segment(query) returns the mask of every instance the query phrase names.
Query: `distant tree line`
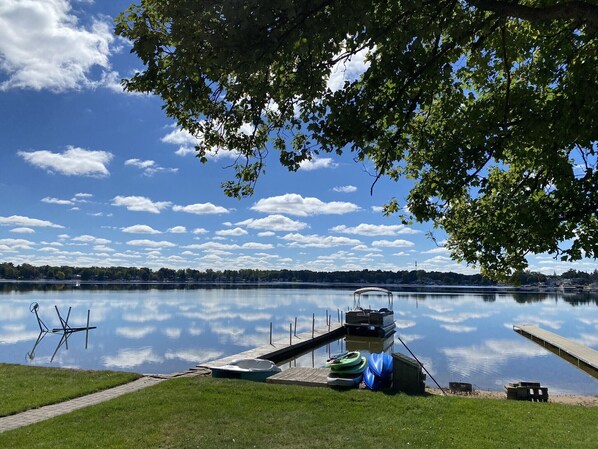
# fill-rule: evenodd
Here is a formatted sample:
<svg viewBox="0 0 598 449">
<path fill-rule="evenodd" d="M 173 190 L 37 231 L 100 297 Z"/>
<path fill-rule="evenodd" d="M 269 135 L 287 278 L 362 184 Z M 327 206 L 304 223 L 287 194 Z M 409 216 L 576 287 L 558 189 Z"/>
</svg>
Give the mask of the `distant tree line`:
<svg viewBox="0 0 598 449">
<path fill-rule="evenodd" d="M 320 272 L 305 270 L 259 270 L 255 269 L 221 270 L 208 269 L 204 271 L 192 269 L 177 269 L 161 268 L 157 270 L 134 267 L 101 267 L 35 266 L 28 264 L 15 265 L 10 262 L 0 263 L 0 279 L 7 280 L 42 281 L 65 281 L 78 280 L 88 282 L 118 282 L 237 283 L 247 282 L 252 283 L 294 282 L 317 283 L 415 284 L 471 285 L 482 286 L 497 285 L 494 281 L 488 279 L 479 274 L 469 275 L 450 272 L 429 272 L 422 270 L 403 270 L 395 271 L 367 270 Z M 512 279 L 513 283 L 523 285 L 568 283 L 574 285 L 586 285 L 598 282 L 598 270 L 588 273 L 575 270 L 570 270 L 560 275 L 547 276 L 543 274 L 528 271 L 517 273 Z"/>
</svg>

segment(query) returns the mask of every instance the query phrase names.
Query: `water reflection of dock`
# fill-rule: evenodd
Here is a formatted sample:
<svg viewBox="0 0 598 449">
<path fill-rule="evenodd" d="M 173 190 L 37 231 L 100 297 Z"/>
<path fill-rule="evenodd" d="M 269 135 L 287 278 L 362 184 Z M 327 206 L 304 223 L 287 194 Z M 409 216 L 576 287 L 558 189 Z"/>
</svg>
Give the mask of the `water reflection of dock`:
<svg viewBox="0 0 598 449">
<path fill-rule="evenodd" d="M 346 332 L 345 327 L 341 324 L 336 324 L 296 335 L 291 335 L 288 337 L 254 349 L 199 365 L 200 368 L 208 368 L 224 366 L 237 359 L 256 358 L 268 359 L 276 363 L 307 351 L 333 339 L 344 336 Z"/>
<path fill-rule="evenodd" d="M 593 377 L 598 378 L 598 351 L 549 331 L 542 329 L 535 325 L 523 324 L 517 324 L 512 327 L 516 332 L 526 337 L 569 362 Z"/>
</svg>

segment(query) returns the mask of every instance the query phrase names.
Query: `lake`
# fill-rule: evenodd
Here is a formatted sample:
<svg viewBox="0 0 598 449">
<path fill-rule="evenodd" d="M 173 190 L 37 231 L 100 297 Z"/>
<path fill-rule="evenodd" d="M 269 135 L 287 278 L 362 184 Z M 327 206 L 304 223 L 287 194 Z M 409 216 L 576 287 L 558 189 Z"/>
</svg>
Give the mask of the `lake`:
<svg viewBox="0 0 598 449">
<path fill-rule="evenodd" d="M 353 305 L 353 288 L 283 288 L 245 287 L 161 288 L 153 287 L 118 289 L 106 287 L 34 286 L 3 284 L 0 290 L 0 362 L 91 369 L 125 370 L 146 373 L 170 373 L 184 371 L 198 364 L 269 343 L 270 322 L 274 324 L 274 339 L 289 337 L 289 326 L 297 317 L 297 332 L 310 332 L 314 313 L 317 327 L 325 325 L 327 313 L 335 323 L 339 315 Z M 548 387 L 550 394 L 573 394 L 598 395 L 598 381 L 536 344 L 514 332 L 512 326 L 517 323 L 532 323 L 598 350 L 598 302 L 596 297 L 525 293 L 490 293 L 394 291 L 394 307 L 397 330 L 395 335 L 385 340 L 340 339 L 285 363 L 280 366 L 322 366 L 329 354 L 349 350 L 401 352 L 408 355 L 404 342 L 443 387 L 450 381 L 468 382 L 481 389 L 501 391 L 507 382 L 537 381 Z M 49 328 L 61 327 L 55 306 L 65 319 L 70 306 L 70 326 L 85 326 L 89 308 L 91 325 L 98 327 L 89 332 L 87 350 L 85 332 L 72 334 L 65 345 L 59 334 L 48 334 L 35 345 L 40 333 L 36 316 L 30 310 L 31 303 L 38 303 L 38 315 Z M 386 307 L 384 298 L 362 297 L 362 306 Z M 429 378 L 426 385 L 435 386 Z"/>
</svg>

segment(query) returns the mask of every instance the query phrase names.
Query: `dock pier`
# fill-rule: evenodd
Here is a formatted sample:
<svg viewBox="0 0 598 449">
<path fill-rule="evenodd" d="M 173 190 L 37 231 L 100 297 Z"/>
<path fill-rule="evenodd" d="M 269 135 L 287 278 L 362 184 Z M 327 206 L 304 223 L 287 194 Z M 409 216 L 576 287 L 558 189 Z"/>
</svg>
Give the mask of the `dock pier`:
<svg viewBox="0 0 598 449">
<path fill-rule="evenodd" d="M 598 379 L 598 351 L 549 331 L 542 329 L 536 325 L 528 324 L 517 324 L 513 326 L 513 330 L 521 335 L 542 346 L 546 349 L 562 358 L 593 377 Z"/>
<path fill-rule="evenodd" d="M 258 358 L 270 360 L 275 363 L 279 363 L 292 357 L 302 353 L 336 338 L 340 338 L 346 334 L 346 328 L 341 324 L 334 324 L 306 332 L 281 339 L 257 348 L 242 352 L 234 355 L 208 362 L 198 365 L 198 368 L 207 368 L 209 369 L 223 366 L 229 364 L 234 360 L 249 358 Z"/>
</svg>

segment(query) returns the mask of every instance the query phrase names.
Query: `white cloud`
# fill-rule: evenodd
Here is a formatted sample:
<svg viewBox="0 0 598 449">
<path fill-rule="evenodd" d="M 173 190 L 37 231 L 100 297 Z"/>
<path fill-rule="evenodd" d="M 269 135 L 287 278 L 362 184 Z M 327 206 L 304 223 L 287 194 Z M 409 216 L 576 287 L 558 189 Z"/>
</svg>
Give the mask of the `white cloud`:
<svg viewBox="0 0 598 449">
<path fill-rule="evenodd" d="M 44 197 L 41 201 L 48 204 L 67 205 L 73 205 L 74 203 L 73 201 L 69 200 L 65 200 L 49 197 Z"/>
<path fill-rule="evenodd" d="M 116 196 L 112 201 L 112 206 L 123 206 L 132 211 L 137 211 L 148 212 L 158 214 L 164 209 L 168 207 L 173 203 L 169 202 L 154 202 L 148 198 L 140 196 Z"/>
<path fill-rule="evenodd" d="M 222 236 L 239 236 L 246 235 L 249 233 L 248 232 L 241 228 L 237 227 L 233 229 L 231 229 L 219 230 L 215 232 L 215 235 Z"/>
<path fill-rule="evenodd" d="M 21 216 L 13 215 L 9 217 L 0 217 L 0 226 L 14 226 L 37 227 L 43 227 L 64 228 L 64 226 L 58 225 L 53 223 L 49 221 L 42 220 Z"/>
<path fill-rule="evenodd" d="M 278 213 L 299 216 L 304 216 L 330 214 L 341 215 L 357 211 L 360 209 L 357 205 L 347 202 L 332 202 L 326 203 L 314 197 L 303 198 L 300 194 L 286 194 L 284 195 L 261 199 L 250 208 L 259 212 L 276 214 Z"/>
<path fill-rule="evenodd" d="M 330 231 L 341 233 L 368 236 L 377 236 L 388 235 L 388 236 L 400 234 L 416 234 L 420 232 L 402 225 L 383 225 L 363 224 L 363 223 L 353 227 L 348 227 L 344 225 L 341 225 L 331 228 Z"/>
<path fill-rule="evenodd" d="M 245 249 L 256 250 L 265 250 L 272 249 L 273 245 L 269 244 L 265 244 L 253 242 L 247 242 L 242 245 L 234 244 L 228 244 L 216 242 L 212 242 L 214 241 L 200 244 L 195 244 L 184 246 L 185 249 L 201 250 L 208 251 L 212 253 L 217 253 L 221 254 L 221 252 L 226 251 Z"/>
<path fill-rule="evenodd" d="M 107 246 L 103 245 L 96 245 L 93 247 L 94 251 L 107 252 L 107 253 L 114 252 L 115 250 Z"/>
<path fill-rule="evenodd" d="M 89 235 L 82 235 L 72 239 L 73 241 L 98 245 L 103 245 L 111 242 L 110 240 L 99 238 Z"/>
<path fill-rule="evenodd" d="M 68 176 L 80 176 L 103 177 L 109 176 L 109 172 L 107 166 L 113 158 L 113 154 L 105 151 L 98 151 L 88 150 L 76 147 L 68 146 L 66 151 L 62 153 L 54 153 L 46 150 L 42 150 L 30 152 L 20 151 L 17 154 L 25 160 L 36 167 L 48 170 L 50 172 L 56 172 Z"/>
<path fill-rule="evenodd" d="M 291 242 L 288 246 L 305 247 L 327 248 L 347 245 L 358 245 L 361 243 L 359 240 L 342 237 L 311 235 L 304 235 L 296 233 L 288 234 L 282 237 L 282 239 Z"/>
<path fill-rule="evenodd" d="M 319 169 L 334 168 L 338 167 L 338 164 L 334 162 L 332 158 L 317 158 L 315 157 L 310 160 L 305 160 L 300 163 L 299 168 L 300 170 L 309 171 L 317 170 Z"/>
<path fill-rule="evenodd" d="M 148 176 L 152 176 L 157 173 L 162 172 L 174 173 L 178 172 L 178 168 L 168 168 L 162 167 L 158 165 L 152 160 L 148 160 L 144 161 L 139 159 L 129 159 L 123 164 L 137 167 L 143 171 L 144 175 Z"/>
<path fill-rule="evenodd" d="M 160 232 L 147 225 L 143 225 L 139 224 L 138 225 L 128 226 L 130 227 L 121 228 L 121 231 L 127 233 L 153 234 L 159 234 Z"/>
<path fill-rule="evenodd" d="M 339 61 L 332 69 L 327 83 L 327 87 L 334 92 L 343 88 L 346 81 L 353 81 L 358 79 L 368 68 L 370 64 L 366 59 L 366 55 L 370 49 L 362 49 L 347 60 Z"/>
<path fill-rule="evenodd" d="M 450 250 L 448 248 L 444 247 L 439 247 L 428 250 L 420 252 L 423 254 L 449 254 L 450 252 Z"/>
<path fill-rule="evenodd" d="M 261 232 L 257 234 L 260 237 L 270 237 L 276 235 L 274 232 L 270 231 L 264 231 L 266 232 Z"/>
<path fill-rule="evenodd" d="M 187 232 L 187 231 L 186 227 L 182 226 L 175 226 L 173 227 L 168 229 L 167 232 L 169 233 L 178 234 L 182 234 Z"/>
<path fill-rule="evenodd" d="M 357 191 L 358 190 L 357 187 L 356 187 L 352 185 L 347 185 L 345 186 L 337 186 L 332 189 L 333 191 L 341 193 L 352 193 Z"/>
<path fill-rule="evenodd" d="M 21 239 L 0 239 L 0 249 L 7 251 L 12 251 L 26 249 L 32 249 L 35 243 L 27 240 Z"/>
<path fill-rule="evenodd" d="M 161 139 L 162 142 L 180 146 L 175 153 L 180 156 L 184 156 L 195 153 L 195 146 L 200 145 L 203 141 L 202 136 L 196 137 L 186 130 L 176 128 Z M 211 159 L 217 159 L 225 157 L 232 158 L 237 158 L 239 154 L 238 152 L 225 149 L 218 149 L 218 150 L 207 151 L 207 156 Z"/>
<path fill-rule="evenodd" d="M 91 88 L 101 85 L 110 67 L 111 45 L 115 39 L 112 30 L 114 25 L 106 18 L 92 18 L 89 27 L 80 26 L 68 0 L 38 0 L 34 1 L 12 0 L 3 0 L 0 4 L 0 71 L 6 75 L 6 79 L 0 83 L 0 91 L 15 88 L 40 90 L 47 89 L 58 92 L 74 89 Z M 100 68 L 99 76 L 95 81 L 90 74 L 96 67 Z"/>
<path fill-rule="evenodd" d="M 411 247 L 415 245 L 413 242 L 405 240 L 399 239 L 393 241 L 383 240 L 379 240 L 372 242 L 372 246 L 377 247 Z"/>
<path fill-rule="evenodd" d="M 201 142 L 198 138 L 192 135 L 189 131 L 177 128 L 172 131 L 162 138 L 161 141 L 165 143 L 179 145 L 183 145 L 192 146 L 196 145 Z"/>
<path fill-rule="evenodd" d="M 203 228 L 195 228 L 192 232 L 193 234 L 198 235 L 209 233 L 209 231 Z"/>
<path fill-rule="evenodd" d="M 132 246 L 139 246 L 151 248 L 167 248 L 176 246 L 175 244 L 167 241 L 156 241 L 144 239 L 138 240 L 131 240 L 125 243 Z"/>
<path fill-rule="evenodd" d="M 172 210 L 176 212 L 183 212 L 200 215 L 230 213 L 226 208 L 212 204 L 213 203 L 207 202 L 209 203 L 201 203 L 193 204 L 185 206 L 176 205 L 172 207 Z"/>
<path fill-rule="evenodd" d="M 298 231 L 308 227 L 307 223 L 296 221 L 282 215 L 277 214 L 273 215 L 270 215 L 264 218 L 258 219 L 249 219 L 235 224 L 245 226 L 252 229 L 267 229 L 271 231 L 282 231 L 287 232 Z"/>
<path fill-rule="evenodd" d="M 274 245 L 270 244 L 266 244 L 254 242 L 248 242 L 241 245 L 242 250 L 243 249 L 256 250 L 265 250 L 272 249 Z"/>
<path fill-rule="evenodd" d="M 25 227 L 19 227 L 17 228 L 12 229 L 9 231 L 13 233 L 30 234 L 35 233 L 35 230 L 31 228 Z"/>
</svg>

